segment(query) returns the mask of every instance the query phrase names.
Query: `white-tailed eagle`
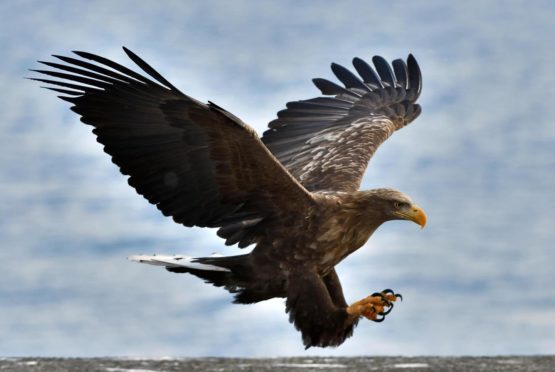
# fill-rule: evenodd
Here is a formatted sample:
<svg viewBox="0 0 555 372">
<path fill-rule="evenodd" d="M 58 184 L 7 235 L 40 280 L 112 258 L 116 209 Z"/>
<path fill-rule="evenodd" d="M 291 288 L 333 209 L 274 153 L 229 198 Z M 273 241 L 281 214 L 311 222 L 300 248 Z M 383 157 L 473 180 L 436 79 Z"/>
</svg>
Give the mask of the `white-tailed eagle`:
<svg viewBox="0 0 555 372">
<path fill-rule="evenodd" d="M 128 183 L 166 216 L 183 225 L 218 228 L 218 234 L 229 245 L 237 244 L 240 249 L 255 244 L 251 253 L 229 257 L 133 256 L 133 260 L 164 266 L 171 272 L 193 274 L 234 294 L 236 303 L 253 303 L 276 297 L 285 298 L 290 320 L 301 333 L 305 346 L 338 346 L 350 335 L 361 317 L 381 322 L 399 295 L 384 289 L 348 306 L 334 267 L 346 257 L 361 247 L 381 224 L 390 220 L 410 220 L 424 227 L 425 213 L 407 195 L 392 189 L 358 190 L 367 164 L 381 143 L 420 115 L 420 106 L 415 103 L 421 92 L 421 73 L 414 57 L 409 55 L 406 62 L 398 58 L 390 64 L 380 56 L 372 57 L 374 68 L 357 57 L 352 62 L 359 76 L 336 64 L 330 66 L 343 87 L 325 79 L 312 80 L 323 96 L 288 103 L 261 138 L 250 126 L 213 102 L 203 103 L 181 92 L 138 56 L 124 48 L 127 54 L 147 75 L 140 74 L 101 56 L 83 52 L 74 52 L 78 57 L 54 56 L 62 62 L 42 62 L 50 70 L 33 70 L 52 78 L 34 80 L 49 84 L 48 88 L 62 94 L 60 98 L 71 103 L 82 122 L 92 126 L 94 134 L 123 174 L 129 176 Z"/>
</svg>

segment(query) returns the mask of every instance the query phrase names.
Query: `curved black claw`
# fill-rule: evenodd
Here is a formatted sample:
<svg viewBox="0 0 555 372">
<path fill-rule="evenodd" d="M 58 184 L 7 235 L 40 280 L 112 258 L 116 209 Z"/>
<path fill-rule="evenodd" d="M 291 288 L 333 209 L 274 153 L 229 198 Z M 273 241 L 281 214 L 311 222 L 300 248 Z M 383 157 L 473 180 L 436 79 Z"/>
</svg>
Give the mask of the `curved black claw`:
<svg viewBox="0 0 555 372">
<path fill-rule="evenodd" d="M 376 292 L 372 294 L 371 297 L 379 297 L 383 300 L 385 299 L 385 295 L 384 294 L 379 292 Z"/>
<path fill-rule="evenodd" d="M 392 310 L 394 306 L 394 304 L 392 303 L 390 303 L 390 307 L 385 311 L 378 313 L 378 315 L 380 315 L 384 317 L 389 314 Z"/>
<path fill-rule="evenodd" d="M 381 317 L 383 318 L 371 319 L 371 320 L 375 322 L 383 322 L 385 320 L 385 316 Z"/>
<path fill-rule="evenodd" d="M 403 296 L 401 294 L 397 294 L 391 289 L 386 289 L 382 291 L 382 294 L 390 294 L 394 295 L 394 296 L 402 301 L 403 301 Z"/>
</svg>

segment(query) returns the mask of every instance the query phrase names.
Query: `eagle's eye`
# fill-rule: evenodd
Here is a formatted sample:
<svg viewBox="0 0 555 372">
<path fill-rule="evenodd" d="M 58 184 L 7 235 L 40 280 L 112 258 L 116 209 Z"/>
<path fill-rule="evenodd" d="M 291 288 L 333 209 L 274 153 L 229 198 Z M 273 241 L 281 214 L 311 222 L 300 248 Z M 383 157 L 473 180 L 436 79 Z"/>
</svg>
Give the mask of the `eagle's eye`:
<svg viewBox="0 0 555 372">
<path fill-rule="evenodd" d="M 394 205 L 396 209 L 401 209 L 407 206 L 407 203 L 396 201 L 398 202 L 394 202 Z"/>
</svg>

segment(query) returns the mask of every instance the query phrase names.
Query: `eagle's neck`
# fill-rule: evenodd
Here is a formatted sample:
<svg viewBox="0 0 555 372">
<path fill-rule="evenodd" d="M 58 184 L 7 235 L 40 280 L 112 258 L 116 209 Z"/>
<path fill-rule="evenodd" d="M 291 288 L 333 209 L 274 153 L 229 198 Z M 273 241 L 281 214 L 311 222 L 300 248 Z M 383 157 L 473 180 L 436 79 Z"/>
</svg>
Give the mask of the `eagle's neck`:
<svg viewBox="0 0 555 372">
<path fill-rule="evenodd" d="M 323 210 L 318 214 L 319 220 L 316 238 L 319 244 L 321 257 L 319 263 L 321 272 L 327 272 L 350 254 L 362 247 L 370 237 L 386 219 L 381 213 L 377 213 L 370 207 L 372 203 L 364 192 L 347 193 L 343 192 L 333 193 L 328 192 L 315 195 L 322 201 Z"/>
<path fill-rule="evenodd" d="M 348 226 L 346 234 L 352 236 L 353 244 L 353 250 L 357 249 L 364 244 L 377 229 L 385 222 L 391 220 L 387 210 L 387 205 L 379 195 L 379 193 L 375 193 L 373 189 L 369 191 L 362 191 L 342 196 L 342 208 L 346 215 L 349 222 L 345 225 Z"/>
<path fill-rule="evenodd" d="M 375 191 L 379 190 L 371 190 L 367 191 L 361 191 L 344 195 L 342 197 L 342 204 L 343 208 L 350 217 L 351 224 L 357 228 L 363 230 L 367 230 L 373 232 L 383 223 L 391 219 L 388 210 L 388 205 L 381 196 L 381 193 Z"/>
<path fill-rule="evenodd" d="M 351 253 L 364 245 L 366 242 L 372 235 L 381 225 L 384 221 L 371 221 L 365 220 L 361 218 L 360 219 L 356 218 L 350 226 L 348 230 L 347 235 L 352 236 L 352 245 L 349 250 L 349 253 Z"/>
</svg>

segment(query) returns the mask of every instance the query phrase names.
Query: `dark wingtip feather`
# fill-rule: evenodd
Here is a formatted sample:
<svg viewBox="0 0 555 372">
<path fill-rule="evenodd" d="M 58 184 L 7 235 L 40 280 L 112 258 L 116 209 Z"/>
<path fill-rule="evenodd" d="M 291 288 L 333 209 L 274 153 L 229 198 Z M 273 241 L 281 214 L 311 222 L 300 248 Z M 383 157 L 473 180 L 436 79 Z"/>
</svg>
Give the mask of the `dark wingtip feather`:
<svg viewBox="0 0 555 372">
<path fill-rule="evenodd" d="M 391 87 L 395 87 L 395 78 L 392 70 L 390 65 L 383 57 L 379 56 L 373 56 L 372 60 L 377 71 L 382 80 L 388 83 Z"/>
<path fill-rule="evenodd" d="M 34 81 L 44 82 L 43 79 L 34 78 L 30 77 L 23 77 L 26 79 Z"/>
<path fill-rule="evenodd" d="M 380 79 L 372 67 L 365 61 L 357 57 L 355 57 L 352 62 L 359 75 L 362 77 L 364 82 L 371 85 L 376 88 L 383 88 L 383 85 Z"/>
<path fill-rule="evenodd" d="M 28 71 L 40 73 L 45 74 L 47 74 L 51 71 L 46 70 L 30 69 L 28 69 Z"/>
<path fill-rule="evenodd" d="M 93 54 L 86 52 L 73 50 L 72 53 L 73 53 L 83 58 L 90 59 L 92 59 L 91 56 L 95 56 Z"/>
<path fill-rule="evenodd" d="M 81 95 L 84 93 L 76 91 L 70 90 L 57 88 L 44 86 L 41 86 L 41 88 L 42 88 L 54 91 L 60 93 L 72 95 L 76 96 Z"/>
<path fill-rule="evenodd" d="M 407 89 L 408 79 L 408 73 L 406 63 L 401 59 L 397 59 L 392 62 L 392 63 L 397 83 L 397 84 L 401 86 L 402 88 Z"/>
<path fill-rule="evenodd" d="M 178 92 L 180 91 L 174 86 L 159 73 L 147 63 L 137 55 L 124 46 L 122 48 L 129 58 L 141 68 L 141 69 L 163 85 Z"/>
<path fill-rule="evenodd" d="M 70 57 L 67 57 L 62 55 L 52 54 L 51 56 L 58 59 L 63 60 L 64 60 Z M 75 51 L 72 52 L 75 53 Z"/>
<path fill-rule="evenodd" d="M 328 80 L 321 78 L 316 78 L 311 80 L 313 81 L 313 82 L 316 87 L 320 90 L 322 94 L 327 95 L 337 95 L 345 92 L 345 88 L 342 87 Z"/>
<path fill-rule="evenodd" d="M 76 102 L 75 99 L 75 97 L 60 96 L 56 96 L 59 98 L 65 101 L 69 102 L 73 104 Z"/>
<path fill-rule="evenodd" d="M 417 91 L 416 92 L 414 100 L 418 98 L 421 92 L 422 88 L 422 78 L 421 71 L 415 57 L 410 53 L 407 59 L 408 75 L 409 80 L 408 83 L 408 89 Z"/>
<path fill-rule="evenodd" d="M 85 59 L 91 60 L 93 61 L 109 67 L 127 76 L 147 84 L 153 84 L 154 82 L 141 75 L 130 69 L 112 61 L 104 57 L 99 56 L 91 53 L 79 51 L 72 51 L 77 55 Z M 61 57 L 56 57 L 63 60 L 65 60 Z M 68 63 L 73 63 L 72 61 Z"/>
<path fill-rule="evenodd" d="M 336 63 L 332 63 L 331 68 L 336 77 L 344 84 L 346 88 L 358 88 L 364 90 L 369 91 L 368 87 L 355 75 L 350 71 L 346 68 Z"/>
<path fill-rule="evenodd" d="M 88 92 L 97 91 L 101 91 L 101 89 L 94 88 L 92 87 L 88 87 L 81 85 L 73 84 L 55 80 L 46 79 L 32 78 L 28 78 L 31 80 L 37 81 L 48 84 L 60 86 L 76 90 L 77 91 Z"/>
</svg>

